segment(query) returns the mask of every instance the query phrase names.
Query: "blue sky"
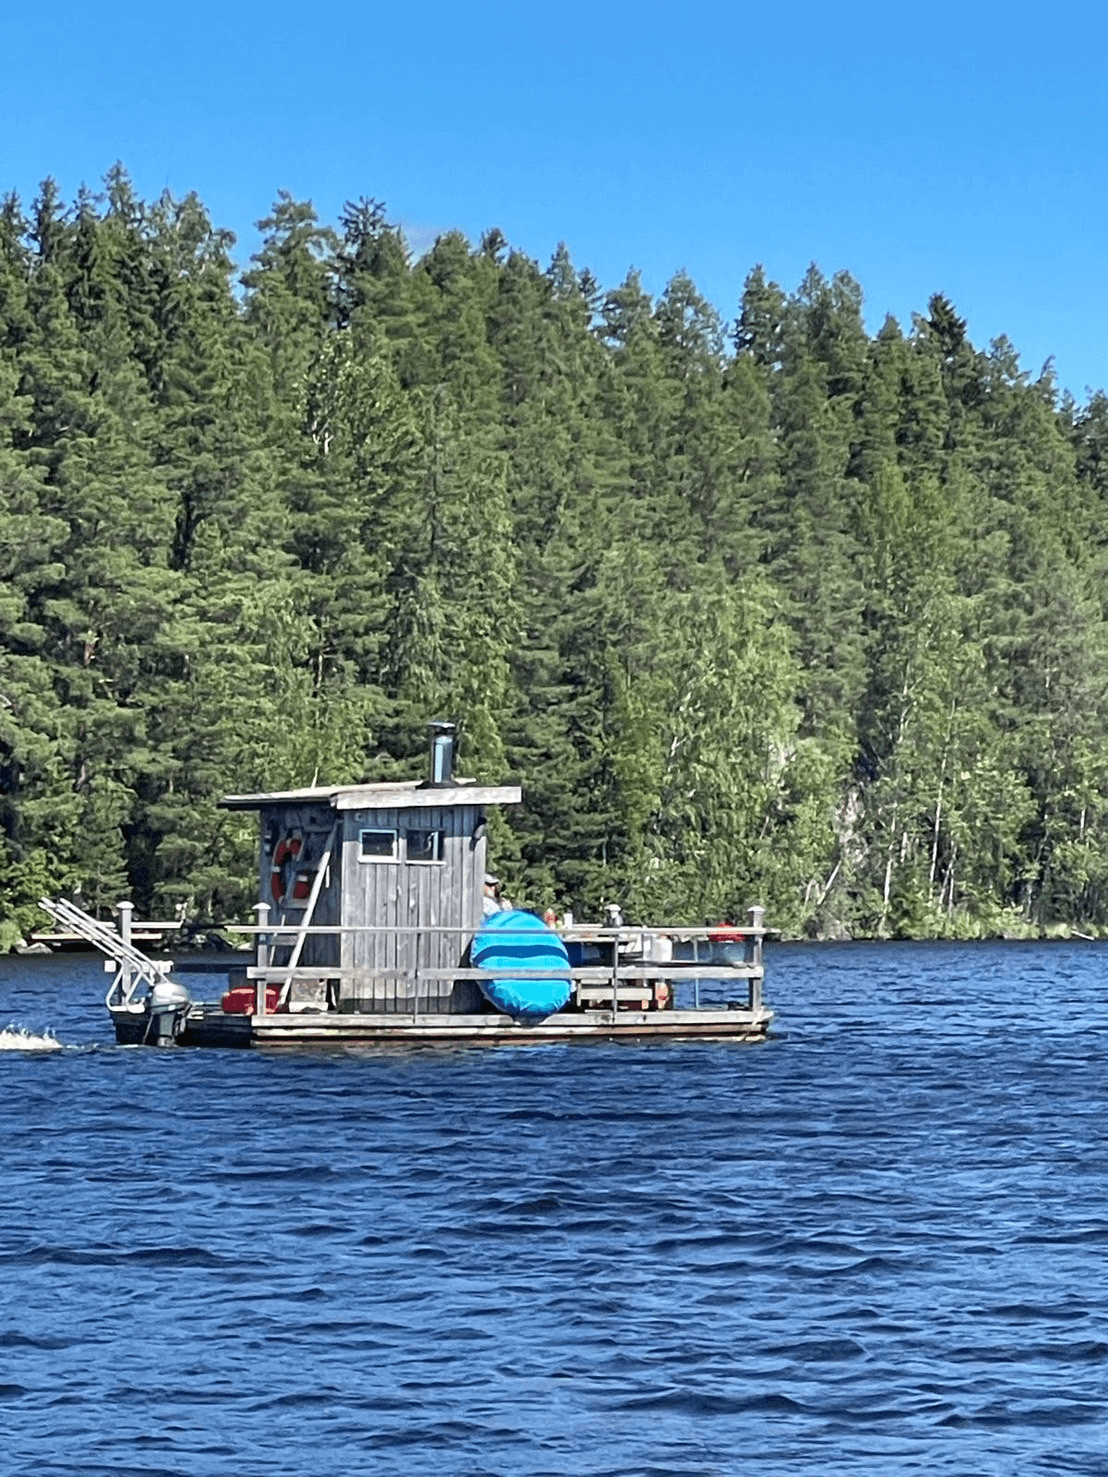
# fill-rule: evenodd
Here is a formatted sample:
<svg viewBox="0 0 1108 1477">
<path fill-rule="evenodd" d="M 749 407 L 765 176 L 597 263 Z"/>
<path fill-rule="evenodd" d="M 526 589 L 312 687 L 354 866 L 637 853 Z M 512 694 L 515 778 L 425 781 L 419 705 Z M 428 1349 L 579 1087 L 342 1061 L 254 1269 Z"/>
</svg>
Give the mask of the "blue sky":
<svg viewBox="0 0 1108 1477">
<path fill-rule="evenodd" d="M 1102 75 L 1108 17 L 1095 8 L 934 0 L 934 4 L 684 3 L 443 4 L 381 5 L 334 0 L 325 6 L 195 0 L 186 7 L 67 1 L 11 8 L 3 23 L 4 86 L 0 96 L 0 187 L 32 199 L 41 178 L 53 174 L 68 199 L 121 159 L 141 195 L 197 190 L 218 223 L 237 232 L 242 263 L 258 243 L 254 226 L 281 188 L 314 201 L 322 217 L 335 222 L 346 198 L 380 198 L 418 246 L 454 226 L 476 240 L 491 225 L 544 265 L 560 240 L 608 288 L 635 266 L 653 293 L 684 268 L 727 320 L 735 316 L 744 278 L 755 262 L 791 291 L 814 260 L 827 275 L 844 268 L 860 281 L 872 330 L 891 312 L 906 326 L 935 290 L 951 297 L 979 347 L 1006 333 L 1032 375 L 1053 354 L 1060 383 L 1083 401 L 1087 388 L 1108 387 L 1108 279 L 1106 275 L 1108 88 Z"/>
</svg>

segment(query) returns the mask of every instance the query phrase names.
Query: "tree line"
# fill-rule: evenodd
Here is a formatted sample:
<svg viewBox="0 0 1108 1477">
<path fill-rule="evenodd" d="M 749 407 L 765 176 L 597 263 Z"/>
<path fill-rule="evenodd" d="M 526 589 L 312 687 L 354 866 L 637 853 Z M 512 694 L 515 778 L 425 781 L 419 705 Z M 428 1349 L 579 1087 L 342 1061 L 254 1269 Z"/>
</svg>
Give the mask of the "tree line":
<svg viewBox="0 0 1108 1477">
<path fill-rule="evenodd" d="M 1033 379 L 1006 338 L 978 350 L 952 303 L 937 294 L 906 329 L 891 318 L 871 335 L 857 282 L 812 268 L 791 294 L 753 269 L 733 321 L 725 321 L 682 272 L 654 300 L 634 274 L 607 290 L 561 246 L 544 268 L 490 229 L 476 246 L 452 231 L 417 260 L 378 202 L 352 202 L 332 228 L 305 202 L 280 194 L 246 272 L 197 196 L 142 201 L 119 166 L 68 204 L 49 180 L 28 208 L 9 195 L 0 211 L 0 946 L 41 923 L 36 898 L 66 892 L 101 914 L 129 895 L 144 916 L 243 917 L 254 897 L 255 821 L 217 808 L 222 793 L 416 775 L 424 763 L 426 719 L 459 719 L 464 773 L 524 786 L 524 804 L 492 822 L 493 855 L 516 900 L 593 916 L 615 899 L 630 917 L 673 922 L 736 917 L 754 900 L 786 931 L 923 937 L 1108 925 L 1105 495 L 1108 490 L 1108 398 L 1060 395 L 1049 365 Z"/>
</svg>

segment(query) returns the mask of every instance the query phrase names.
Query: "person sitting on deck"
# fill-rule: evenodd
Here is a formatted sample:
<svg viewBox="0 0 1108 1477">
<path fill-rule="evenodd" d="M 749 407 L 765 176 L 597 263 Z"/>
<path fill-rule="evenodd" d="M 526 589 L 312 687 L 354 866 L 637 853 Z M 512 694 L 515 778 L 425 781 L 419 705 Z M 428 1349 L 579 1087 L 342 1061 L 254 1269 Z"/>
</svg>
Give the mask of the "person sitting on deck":
<svg viewBox="0 0 1108 1477">
<path fill-rule="evenodd" d="M 512 903 L 502 895 L 499 878 L 490 873 L 485 873 L 484 880 L 484 892 L 482 908 L 482 916 L 489 916 L 499 911 L 511 911 Z"/>
</svg>

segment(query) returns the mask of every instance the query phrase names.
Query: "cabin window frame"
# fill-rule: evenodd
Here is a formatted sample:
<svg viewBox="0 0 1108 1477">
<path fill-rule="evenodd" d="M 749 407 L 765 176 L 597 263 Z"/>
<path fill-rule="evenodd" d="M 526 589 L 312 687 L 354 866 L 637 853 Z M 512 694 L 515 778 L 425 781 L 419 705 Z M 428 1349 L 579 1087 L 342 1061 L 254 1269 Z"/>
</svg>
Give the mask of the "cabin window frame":
<svg viewBox="0 0 1108 1477">
<path fill-rule="evenodd" d="M 442 826 L 405 827 L 404 834 L 404 860 L 408 865 L 419 866 L 434 866 L 444 864 L 445 858 L 444 840 L 445 832 Z M 433 850 L 435 854 L 431 856 L 412 857 L 409 848 L 409 837 L 414 834 L 434 838 Z"/>
<path fill-rule="evenodd" d="M 360 863 L 371 863 L 375 864 L 395 862 L 401 859 L 399 843 L 400 834 L 397 827 L 375 826 L 371 827 L 360 827 L 358 835 L 358 859 Z M 391 836 L 391 849 L 387 852 L 368 852 L 364 849 L 366 835 Z"/>
</svg>

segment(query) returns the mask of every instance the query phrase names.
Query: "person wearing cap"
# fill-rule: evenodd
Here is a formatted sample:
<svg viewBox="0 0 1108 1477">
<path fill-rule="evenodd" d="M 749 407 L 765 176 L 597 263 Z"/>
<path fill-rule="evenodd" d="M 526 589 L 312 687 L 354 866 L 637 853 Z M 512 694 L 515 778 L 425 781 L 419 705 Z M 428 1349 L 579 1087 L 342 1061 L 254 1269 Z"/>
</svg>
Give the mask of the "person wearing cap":
<svg viewBox="0 0 1108 1477">
<path fill-rule="evenodd" d="M 493 874 L 486 872 L 484 876 L 484 892 L 482 910 L 484 916 L 489 916 L 499 911 L 506 911 L 511 909 L 511 901 L 502 896 L 499 878 Z"/>
</svg>

